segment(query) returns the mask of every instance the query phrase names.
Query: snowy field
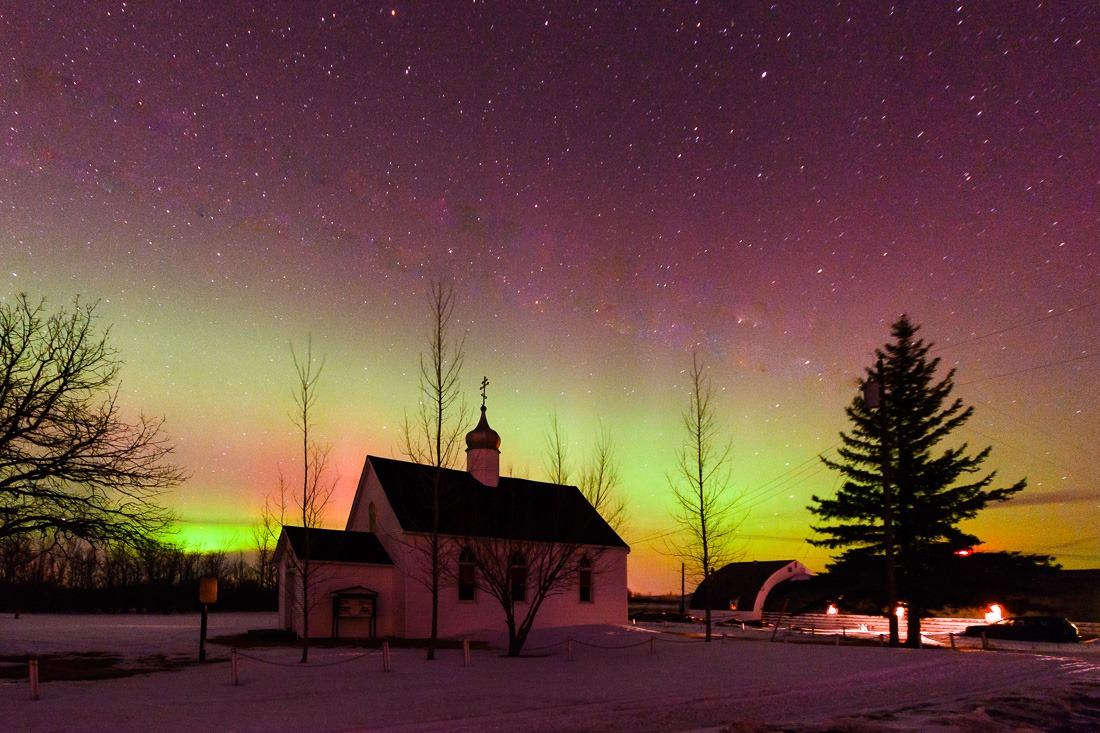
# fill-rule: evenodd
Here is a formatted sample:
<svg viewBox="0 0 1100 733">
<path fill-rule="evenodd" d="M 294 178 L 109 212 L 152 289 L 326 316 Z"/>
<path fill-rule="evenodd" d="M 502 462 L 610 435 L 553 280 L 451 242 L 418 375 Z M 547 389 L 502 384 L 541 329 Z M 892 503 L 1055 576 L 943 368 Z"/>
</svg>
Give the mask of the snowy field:
<svg viewBox="0 0 1100 733">
<path fill-rule="evenodd" d="M 770 632 L 729 630 L 730 638 L 706 644 L 656 626 L 584 627 L 532 635 L 525 659 L 501 658 L 499 648 L 475 649 L 466 668 L 461 650 L 442 650 L 434 662 L 425 661 L 422 649 L 392 649 L 392 671 L 384 672 L 381 652 L 354 648 L 313 648 L 310 666 L 297 664 L 297 649 L 272 647 L 241 650 L 238 687 L 231 684 L 228 648 L 208 644 L 208 663 L 108 680 L 42 682 L 39 700 L 30 700 L 28 679 L 0 681 L 0 729 L 7 731 L 640 731 L 968 731 L 1100 731 L 1100 644 L 1050 646 L 1026 651 L 914 650 L 798 643 L 768 643 Z M 85 652 L 111 653 L 136 666 L 196 659 L 199 622 L 196 616 L 29 616 L 0 618 L 0 657 Z M 210 637 L 275 626 L 275 614 L 211 614 Z"/>
</svg>

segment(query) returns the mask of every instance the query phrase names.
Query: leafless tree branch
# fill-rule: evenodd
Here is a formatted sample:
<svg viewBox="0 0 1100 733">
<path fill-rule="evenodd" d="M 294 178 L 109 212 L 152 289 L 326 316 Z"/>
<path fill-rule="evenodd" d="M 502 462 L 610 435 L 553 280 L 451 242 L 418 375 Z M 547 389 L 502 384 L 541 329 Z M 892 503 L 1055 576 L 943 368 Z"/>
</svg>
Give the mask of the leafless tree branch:
<svg viewBox="0 0 1100 733">
<path fill-rule="evenodd" d="M 677 455 L 677 471 L 668 478 L 675 502 L 670 515 L 679 531 L 667 545 L 669 553 L 680 558 L 694 578 L 703 583 L 708 595 L 706 602 L 706 640 L 711 640 L 710 578 L 713 572 L 734 558 L 736 533 L 743 519 L 736 514 L 738 497 L 729 497 L 731 443 L 722 439 L 721 428 L 713 401 L 713 388 L 697 353 L 693 353 L 689 387 L 689 405 L 682 418 L 685 435 L 684 445 Z"/>
<path fill-rule="evenodd" d="M 175 517 L 159 505 L 163 494 L 187 478 L 184 470 L 167 462 L 174 449 L 163 433 L 163 421 L 142 416 L 128 422 L 119 401 L 120 360 L 109 342 L 109 328 L 98 334 L 95 328 L 95 307 L 75 303 L 71 311 L 46 312 L 44 300 L 35 305 L 21 294 L 14 301 L 0 306 L 0 537 L 55 534 L 98 542 L 136 544 L 153 539 L 167 530 Z"/>
</svg>

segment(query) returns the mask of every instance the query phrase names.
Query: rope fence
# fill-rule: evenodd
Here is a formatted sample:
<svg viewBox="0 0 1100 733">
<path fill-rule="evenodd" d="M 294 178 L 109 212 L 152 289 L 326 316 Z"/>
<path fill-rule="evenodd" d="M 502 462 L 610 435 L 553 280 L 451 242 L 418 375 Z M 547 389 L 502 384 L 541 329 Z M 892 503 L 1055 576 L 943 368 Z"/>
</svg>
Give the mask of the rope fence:
<svg viewBox="0 0 1100 733">
<path fill-rule="evenodd" d="M 311 668 L 319 668 L 336 666 L 358 660 L 369 656 L 375 652 L 374 650 L 352 656 L 348 658 L 318 663 L 285 662 L 281 662 L 260 657 L 245 653 L 234 647 L 230 657 L 230 662 L 233 656 L 243 657 L 254 661 L 275 666 L 306 669 Z"/>
<path fill-rule="evenodd" d="M 389 641 L 383 641 L 380 648 L 335 659 L 306 663 L 276 660 L 246 652 L 236 647 L 231 648 L 229 655 L 208 660 L 212 662 L 229 661 L 230 685 L 238 687 L 241 683 L 241 659 L 261 665 L 308 670 L 328 668 L 360 661 L 369 657 L 381 656 L 382 673 L 391 673 L 393 668 Z M 650 654 L 657 654 L 659 644 L 695 645 L 708 643 L 704 636 L 657 632 L 637 641 L 622 644 L 596 642 L 570 637 L 546 644 L 524 647 L 523 653 L 540 652 L 565 647 L 566 661 L 573 662 L 579 647 L 607 652 L 628 651 L 648 645 Z M 876 634 L 874 629 L 851 635 L 843 628 L 827 632 L 823 629 L 801 627 L 793 623 L 775 624 L 770 641 L 805 643 L 815 638 L 823 641 L 827 638 L 838 647 L 844 640 L 859 644 L 877 640 L 880 646 L 885 644 L 885 634 Z M 993 645 L 983 636 L 980 640 L 968 639 L 964 645 L 956 632 L 948 632 L 943 640 L 951 649 L 962 648 L 993 650 Z M 40 700 L 39 659 L 33 657 L 27 661 L 31 700 Z M 462 639 L 462 665 L 467 668 L 472 665 L 471 645 L 469 639 Z M 712 634 L 712 641 L 720 644 L 727 639 L 727 633 Z M 735 635 L 729 639 L 746 638 Z M 782 633 L 777 640 L 775 632 Z M 202 667 L 212 666 L 208 663 Z"/>
</svg>

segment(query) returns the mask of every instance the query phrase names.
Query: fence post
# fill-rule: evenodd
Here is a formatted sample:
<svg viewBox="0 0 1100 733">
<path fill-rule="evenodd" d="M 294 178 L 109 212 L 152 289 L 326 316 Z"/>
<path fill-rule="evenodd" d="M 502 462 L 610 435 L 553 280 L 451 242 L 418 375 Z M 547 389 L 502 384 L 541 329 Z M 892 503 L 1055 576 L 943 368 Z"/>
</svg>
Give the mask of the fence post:
<svg viewBox="0 0 1100 733">
<path fill-rule="evenodd" d="M 954 632 L 949 632 L 950 646 L 950 647 L 953 651 L 956 648 L 955 643 L 955 636 Z"/>
<path fill-rule="evenodd" d="M 468 638 L 463 640 L 464 667 L 471 667 L 470 643 Z"/>
<path fill-rule="evenodd" d="M 573 653 L 573 638 L 569 637 L 567 641 L 567 661 L 572 662 L 574 658 Z"/>
<path fill-rule="evenodd" d="M 237 648 L 233 647 L 231 653 L 231 662 L 230 666 L 231 676 L 231 682 L 232 686 L 239 686 L 239 656 Z"/>
<path fill-rule="evenodd" d="M 655 638 L 651 637 L 649 641 L 650 643 L 650 651 L 651 655 L 656 653 L 655 646 Z"/>
<path fill-rule="evenodd" d="M 988 640 L 985 632 L 982 632 L 981 637 L 981 647 L 984 651 L 988 649 Z"/>
<path fill-rule="evenodd" d="M 834 634 L 835 640 L 835 645 L 839 647 L 840 645 L 841 635 L 839 634 Z"/>
<path fill-rule="evenodd" d="M 29 660 L 30 700 L 39 700 L 39 679 L 38 660 L 33 658 Z"/>
<path fill-rule="evenodd" d="M 383 671 L 387 673 L 391 671 L 391 666 L 390 649 L 388 641 L 383 641 L 382 648 Z"/>
</svg>

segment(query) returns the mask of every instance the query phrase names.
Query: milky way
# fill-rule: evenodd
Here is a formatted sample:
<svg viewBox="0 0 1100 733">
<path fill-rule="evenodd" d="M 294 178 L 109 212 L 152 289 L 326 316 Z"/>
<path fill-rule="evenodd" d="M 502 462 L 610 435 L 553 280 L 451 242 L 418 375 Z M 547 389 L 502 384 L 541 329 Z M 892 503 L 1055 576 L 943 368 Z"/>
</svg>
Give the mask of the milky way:
<svg viewBox="0 0 1100 733">
<path fill-rule="evenodd" d="M 816 458 L 834 449 L 859 378 L 899 313 L 911 314 L 977 413 L 959 438 L 994 450 L 989 461 L 1007 484 L 1028 477 L 1025 493 L 972 522 L 988 548 L 1051 553 L 1069 568 L 1100 562 L 1098 459 L 1100 247 L 1100 11 L 1091 3 L 888 4 L 869 2 L 755 4 L 403 3 L 33 3 L 0 12 L 0 298 L 23 291 L 54 304 L 94 300 L 124 361 L 124 399 L 133 410 L 163 416 L 191 479 L 169 498 L 189 542 L 240 547 L 264 497 L 294 465 L 289 343 L 311 339 L 325 360 L 322 427 L 340 466 L 340 489 L 328 521 L 340 527 L 366 454 L 397 455 L 402 416 L 416 405 L 418 357 L 427 340 L 427 283 L 438 277 L 456 283 L 460 328 L 468 331 L 464 385 L 473 406 L 481 376 L 490 377 L 489 417 L 502 437 L 502 468 L 542 479 L 545 429 L 556 412 L 579 466 L 602 422 L 615 439 L 630 516 L 631 588 L 662 591 L 678 585 L 678 564 L 661 553 L 692 348 L 708 362 L 734 455 L 732 491 L 742 494 L 746 559 L 798 558 L 821 570 L 828 554 L 807 545 L 809 496 L 833 492 L 837 480 Z"/>
</svg>

